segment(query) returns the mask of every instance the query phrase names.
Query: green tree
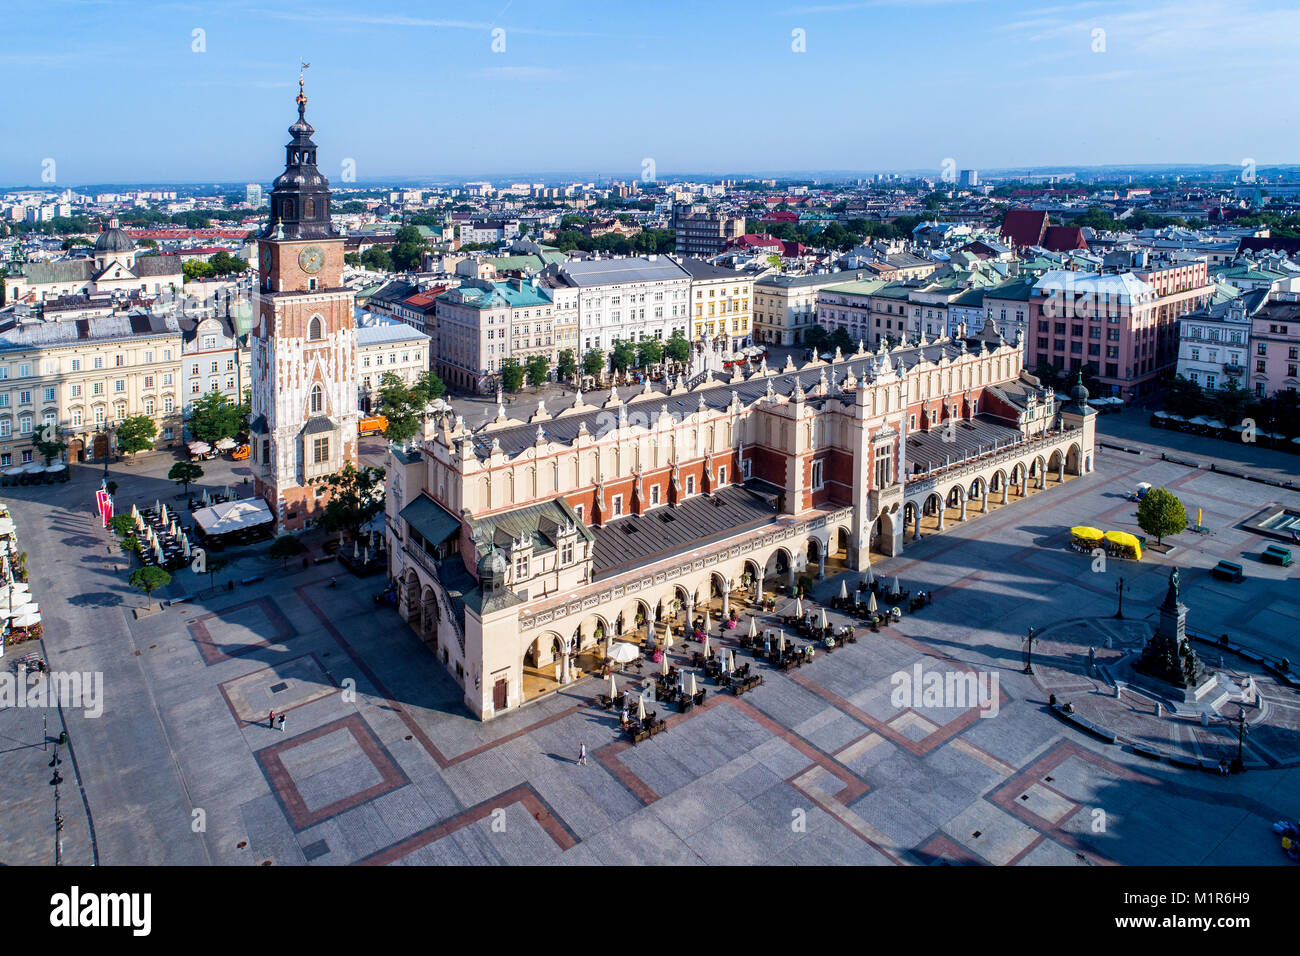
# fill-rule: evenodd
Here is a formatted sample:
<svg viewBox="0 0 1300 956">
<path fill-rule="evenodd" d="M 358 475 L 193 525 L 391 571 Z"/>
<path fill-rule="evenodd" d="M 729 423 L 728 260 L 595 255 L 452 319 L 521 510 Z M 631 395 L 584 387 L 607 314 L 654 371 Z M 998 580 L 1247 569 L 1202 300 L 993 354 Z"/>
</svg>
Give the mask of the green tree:
<svg viewBox="0 0 1300 956">
<path fill-rule="evenodd" d="M 168 479 L 183 486 L 184 493 L 188 496 L 188 489 L 190 484 L 199 480 L 204 474 L 203 468 L 194 463 L 186 461 L 180 461 L 173 464 L 168 474 Z"/>
<path fill-rule="evenodd" d="M 556 369 L 558 378 L 562 381 L 571 381 L 577 372 L 577 362 L 574 353 L 572 349 L 564 349 L 559 353 Z"/>
<path fill-rule="evenodd" d="M 268 552 L 272 558 L 279 557 L 283 559 L 283 566 L 286 571 L 288 559 L 302 552 L 304 547 L 298 537 L 291 535 L 282 535 L 273 541 Z"/>
<path fill-rule="evenodd" d="M 222 249 L 211 257 L 208 264 L 213 270 L 214 276 L 222 276 L 241 273 L 248 268 L 248 261 L 238 256 L 234 256 Z"/>
<path fill-rule="evenodd" d="M 383 375 L 380 382 L 378 412 L 389 421 L 384 435 L 388 441 L 404 446 L 420 430 L 423 408 L 418 408 L 412 391 L 396 373 L 389 372 Z"/>
<path fill-rule="evenodd" d="M 33 445 L 38 454 L 42 456 L 45 466 L 49 466 L 54 458 L 62 454 L 67 449 L 67 444 L 58 437 L 57 428 L 53 425 L 41 425 L 35 432 L 33 439 Z"/>
<path fill-rule="evenodd" d="M 665 353 L 673 362 L 684 363 L 689 360 L 691 352 L 691 345 L 680 330 L 674 330 L 665 346 Z"/>
<path fill-rule="evenodd" d="M 222 439 L 235 437 L 244 427 L 247 414 L 243 406 L 231 404 L 222 393 L 214 391 L 204 395 L 193 403 L 188 424 L 190 435 L 196 440 L 214 444 Z"/>
<path fill-rule="evenodd" d="M 134 522 L 129 514 L 118 514 L 109 520 L 109 528 L 119 537 L 126 537 L 134 528 Z"/>
<path fill-rule="evenodd" d="M 656 365 L 663 361 L 664 353 L 664 345 L 660 340 L 651 338 L 640 341 L 637 347 L 637 365 L 646 366 Z"/>
<path fill-rule="evenodd" d="M 388 250 L 378 245 L 372 246 L 360 254 L 360 264 L 368 270 L 386 272 L 394 271 L 394 263 Z"/>
<path fill-rule="evenodd" d="M 549 366 L 545 355 L 538 354 L 532 356 L 528 359 L 525 367 L 529 384 L 535 387 L 547 382 L 549 375 Z"/>
<path fill-rule="evenodd" d="M 502 359 L 500 374 L 501 385 L 504 390 L 511 393 L 516 392 L 523 385 L 525 377 L 525 370 L 515 359 Z"/>
<path fill-rule="evenodd" d="M 126 419 L 118 425 L 116 432 L 118 453 L 134 456 L 141 451 L 152 449 L 157 433 L 157 427 L 154 421 L 146 415 L 138 415 Z"/>
<path fill-rule="evenodd" d="M 394 269 L 398 271 L 413 271 L 419 268 L 423 252 L 427 248 L 422 235 L 416 226 L 410 225 L 399 229 L 395 238 L 395 243 L 389 255 Z"/>
<path fill-rule="evenodd" d="M 326 478 L 325 483 L 329 489 L 328 500 L 316 525 L 328 534 L 342 531 L 355 541 L 359 536 L 361 527 L 384 508 L 384 469 L 371 467 L 358 468 L 349 463 L 342 471 Z"/>
<path fill-rule="evenodd" d="M 147 565 L 137 569 L 130 574 L 129 581 L 130 585 L 146 594 L 148 607 L 152 607 L 151 596 L 154 591 L 166 586 L 171 582 L 171 575 L 163 569 L 156 566 Z"/>
<path fill-rule="evenodd" d="M 437 374 L 429 370 L 422 373 L 412 387 L 412 392 L 417 404 L 422 410 L 445 394 L 446 390 L 445 384 Z"/>
<path fill-rule="evenodd" d="M 636 362 L 636 349 L 632 343 L 616 338 L 611 351 L 611 365 L 620 372 L 625 372 Z"/>
<path fill-rule="evenodd" d="M 583 370 L 586 375 L 594 378 L 599 376 L 606 369 L 606 358 L 603 352 L 598 349 L 590 349 L 585 355 L 583 359 Z"/>
<path fill-rule="evenodd" d="M 215 269 L 208 263 L 198 259 L 190 259 L 182 263 L 183 281 L 188 282 L 198 279 L 211 278 L 216 275 Z"/>
<path fill-rule="evenodd" d="M 1179 534 L 1186 528 L 1187 521 L 1186 510 L 1182 502 L 1171 492 L 1164 487 L 1151 489 L 1144 495 L 1137 508 L 1137 524 L 1146 534 L 1157 536 L 1157 544 L 1161 544 L 1163 537 Z"/>
</svg>

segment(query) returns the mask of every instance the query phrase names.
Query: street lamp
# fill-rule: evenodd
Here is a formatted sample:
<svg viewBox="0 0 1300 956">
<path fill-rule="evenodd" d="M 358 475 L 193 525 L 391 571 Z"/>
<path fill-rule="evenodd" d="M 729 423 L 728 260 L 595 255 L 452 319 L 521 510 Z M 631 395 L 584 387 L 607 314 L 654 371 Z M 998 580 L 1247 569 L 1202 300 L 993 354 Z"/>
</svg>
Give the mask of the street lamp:
<svg viewBox="0 0 1300 956">
<path fill-rule="evenodd" d="M 55 747 L 49 766 L 53 771 L 50 785 L 54 787 L 55 817 L 55 866 L 62 866 L 62 858 L 64 819 L 61 813 L 60 800 L 61 794 L 59 789 L 64 780 L 58 769 L 62 762 L 58 748 L 62 745 L 67 745 L 69 739 L 65 730 L 60 735 Z"/>
<path fill-rule="evenodd" d="M 1030 627 L 1025 641 L 1026 657 L 1026 663 L 1023 672 L 1028 675 L 1033 675 L 1034 673 L 1032 666 L 1032 648 L 1037 639 L 1035 636 L 1035 628 Z"/>
<path fill-rule="evenodd" d="M 1237 754 L 1231 763 L 1230 768 L 1232 772 L 1237 773 L 1244 772 L 1244 761 L 1243 757 L 1244 743 L 1244 738 L 1249 732 L 1249 726 L 1245 723 L 1244 706 L 1239 712 L 1237 720 L 1238 749 Z"/>
<path fill-rule="evenodd" d="M 1118 597 L 1118 607 L 1115 616 L 1116 619 L 1123 619 L 1123 595 L 1125 591 L 1125 584 L 1124 579 L 1121 575 L 1116 585 L 1116 590 Z"/>
</svg>

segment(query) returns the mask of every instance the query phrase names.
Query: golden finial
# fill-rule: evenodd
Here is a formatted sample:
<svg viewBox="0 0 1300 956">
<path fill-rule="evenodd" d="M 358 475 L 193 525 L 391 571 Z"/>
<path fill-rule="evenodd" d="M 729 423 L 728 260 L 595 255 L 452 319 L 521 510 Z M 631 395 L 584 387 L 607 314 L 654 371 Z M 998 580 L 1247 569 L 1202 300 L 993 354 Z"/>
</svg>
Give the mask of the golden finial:
<svg viewBox="0 0 1300 956">
<path fill-rule="evenodd" d="M 305 105 L 307 100 L 304 88 L 304 72 L 311 64 L 300 58 L 299 88 L 299 93 L 296 99 L 297 103 L 301 106 Z"/>
</svg>

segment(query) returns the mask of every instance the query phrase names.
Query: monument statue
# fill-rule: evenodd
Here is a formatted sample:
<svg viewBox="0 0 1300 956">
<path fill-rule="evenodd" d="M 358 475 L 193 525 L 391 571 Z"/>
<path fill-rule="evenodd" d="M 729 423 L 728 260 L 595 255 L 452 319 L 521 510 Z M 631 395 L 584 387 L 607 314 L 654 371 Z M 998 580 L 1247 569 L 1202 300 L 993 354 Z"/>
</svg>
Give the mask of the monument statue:
<svg viewBox="0 0 1300 956">
<path fill-rule="evenodd" d="M 1210 676 L 1195 654 L 1185 633 L 1186 606 L 1180 601 L 1180 571 L 1176 567 L 1171 571 L 1168 590 L 1159 611 L 1160 620 L 1156 632 L 1147 643 L 1136 666 L 1140 671 L 1183 688 L 1196 688 Z"/>
</svg>

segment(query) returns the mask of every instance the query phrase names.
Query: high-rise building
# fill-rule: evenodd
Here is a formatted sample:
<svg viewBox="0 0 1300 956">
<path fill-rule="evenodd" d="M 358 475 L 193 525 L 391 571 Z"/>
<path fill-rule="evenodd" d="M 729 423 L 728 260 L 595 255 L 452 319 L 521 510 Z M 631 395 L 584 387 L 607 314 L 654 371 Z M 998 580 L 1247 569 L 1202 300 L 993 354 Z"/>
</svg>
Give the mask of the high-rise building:
<svg viewBox="0 0 1300 956">
<path fill-rule="evenodd" d="M 249 204 L 255 207 L 260 206 L 262 201 L 262 189 L 260 184 L 252 183 L 245 185 L 245 201 Z"/>
<path fill-rule="evenodd" d="M 258 239 L 259 265 L 258 311 L 252 334 L 252 455 L 257 493 L 266 499 L 280 530 L 301 528 L 327 501 L 327 491 L 322 479 L 357 461 L 358 388 L 357 335 L 353 291 L 343 286 L 344 237 L 331 226 L 329 182 L 318 170 L 313 130 L 305 118 L 306 97 L 300 80 L 297 121 L 289 128 L 285 170 L 272 186 L 269 223 Z"/>
<path fill-rule="evenodd" d="M 970 169 L 960 171 L 960 186 L 967 188 L 974 188 L 979 186 L 979 175 L 978 170 Z"/>
</svg>

